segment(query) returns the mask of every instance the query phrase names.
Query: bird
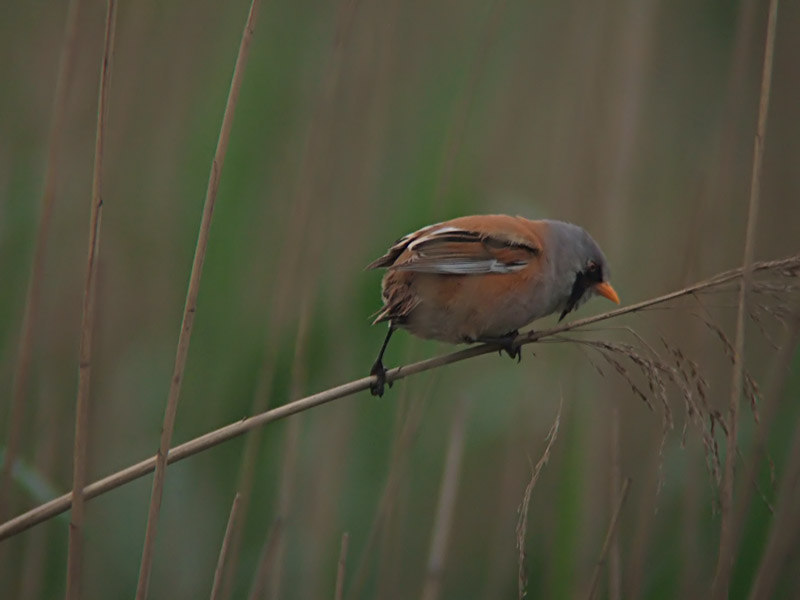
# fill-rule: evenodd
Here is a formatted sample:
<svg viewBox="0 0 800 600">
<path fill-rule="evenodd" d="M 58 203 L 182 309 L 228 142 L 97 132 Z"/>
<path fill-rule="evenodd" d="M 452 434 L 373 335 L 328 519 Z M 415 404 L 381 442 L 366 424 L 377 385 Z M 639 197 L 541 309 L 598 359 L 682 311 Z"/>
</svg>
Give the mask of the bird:
<svg viewBox="0 0 800 600">
<path fill-rule="evenodd" d="M 560 311 L 559 321 L 597 294 L 619 305 L 619 297 L 609 282 L 610 272 L 604 253 L 587 231 L 575 224 L 556 220 L 532 220 L 519 216 L 495 214 L 465 216 L 427 226 L 400 238 L 383 255 L 368 265 L 365 270 L 386 268 L 381 285 L 383 306 L 374 316 L 373 324 L 388 322 L 389 329 L 370 372 L 374 377 L 369 387 L 373 396 L 382 396 L 387 385 L 383 357 L 394 330 L 401 328 L 418 337 L 452 343 L 492 343 L 519 361 L 521 353 L 514 341 L 520 329 L 538 319 Z"/>
</svg>

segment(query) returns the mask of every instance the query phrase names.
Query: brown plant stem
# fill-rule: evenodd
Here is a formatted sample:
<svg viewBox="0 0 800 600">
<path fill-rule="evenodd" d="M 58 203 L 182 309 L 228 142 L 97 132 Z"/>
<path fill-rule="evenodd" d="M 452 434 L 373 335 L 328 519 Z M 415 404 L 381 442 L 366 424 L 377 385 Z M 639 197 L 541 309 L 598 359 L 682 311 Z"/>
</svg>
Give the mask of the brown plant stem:
<svg viewBox="0 0 800 600">
<path fill-rule="evenodd" d="M 333 387 L 217 429 L 172 448 L 166 456 L 168 464 L 179 461 L 241 435 L 251 430 L 343 397 L 347 397 L 368 389 L 375 376 L 368 376 Z M 731 282 L 741 276 L 742 268 L 736 268 L 679 290 L 601 314 L 565 323 L 550 329 L 529 332 L 520 335 L 518 344 L 525 345 L 565 332 L 639 311 Z M 473 346 L 443 355 L 387 370 L 387 381 L 395 381 L 420 373 L 479 356 L 496 352 L 497 346 L 486 344 Z M 69 509 L 71 502 L 71 494 L 66 494 L 30 510 L 0 525 L 0 541 L 18 533 Z M 84 492 L 87 499 L 93 498 L 152 472 L 156 464 L 156 457 L 150 457 L 86 486 Z M 800 254 L 784 259 L 756 263 L 752 266 L 755 272 L 767 270 L 780 271 L 800 268 Z"/>
<path fill-rule="evenodd" d="M 559 407 L 554 421 L 547 435 L 547 444 L 543 453 L 536 465 L 532 467 L 529 481 L 525 488 L 522 501 L 518 509 L 519 515 L 516 530 L 516 543 L 518 555 L 518 600 L 523 600 L 527 593 L 527 574 L 525 562 L 526 557 L 525 540 L 527 533 L 527 522 L 531 495 L 543 468 L 549 461 L 551 453 L 557 437 L 560 424 L 563 401 L 563 396 L 559 403 Z"/>
<path fill-rule="evenodd" d="M 330 110 L 340 83 L 343 59 L 357 9 L 358 0 L 345 0 L 338 8 L 333 41 L 329 50 L 329 57 L 305 134 L 299 179 L 291 201 L 291 213 L 282 248 L 283 259 L 278 264 L 274 288 L 281 291 L 274 296 L 270 307 L 265 337 L 266 356 L 260 370 L 257 388 L 251 404 L 252 413 L 263 412 L 268 407 L 280 340 L 281 325 L 286 321 L 295 294 L 294 285 L 296 274 L 307 250 L 304 245 L 308 238 L 303 234 L 320 216 L 311 211 L 311 200 L 316 192 L 315 187 L 322 189 L 324 185 L 319 183 L 322 164 L 326 164 L 324 142 L 330 138 L 333 118 Z M 239 469 L 239 488 L 242 494 L 241 517 L 234 531 L 230 551 L 230 566 L 221 597 L 225 600 L 231 597 L 236 573 L 243 532 L 248 517 L 254 479 L 256 475 L 257 452 L 261 445 L 262 436 L 260 430 L 247 438 Z M 306 293 L 310 294 L 316 278 L 313 273 L 307 273 Z M 306 264 L 321 265 L 321 261 L 311 257 Z"/>
<path fill-rule="evenodd" d="M 795 554 L 800 536 L 800 511 L 796 510 L 800 502 L 800 427 L 796 425 L 792 441 L 786 455 L 786 465 L 780 485 L 775 514 L 770 527 L 769 535 L 750 594 L 750 600 L 768 600 L 775 597 L 780 574 L 790 557 Z"/>
<path fill-rule="evenodd" d="M 116 0 L 109 0 L 107 6 L 104 47 L 100 70 L 94 162 L 86 275 L 83 295 L 76 408 L 73 458 L 72 511 L 69 529 L 66 590 L 65 597 L 69 600 L 74 600 L 81 596 L 84 512 L 84 489 L 87 479 L 87 473 L 92 356 L 92 340 L 94 332 L 99 244 L 102 221 L 103 191 L 103 163 L 107 112 L 116 22 Z"/>
<path fill-rule="evenodd" d="M 620 514 L 628 493 L 631 484 L 631 480 L 628 476 L 624 481 L 618 497 L 618 502 L 612 515 L 602 548 L 594 569 L 587 597 L 590 600 L 594 597 L 602 568 L 606 560 L 606 557 L 613 538 L 616 532 Z"/>
<path fill-rule="evenodd" d="M 740 283 L 733 369 L 729 410 L 726 460 L 720 495 L 721 524 L 718 557 L 715 576 L 712 585 L 712 599 L 723 600 L 728 597 L 728 590 L 733 564 L 736 533 L 734 529 L 734 483 L 738 429 L 738 414 L 743 385 L 745 322 L 748 311 L 747 306 L 752 277 L 756 226 L 759 208 L 764 144 L 771 86 L 778 4 L 777 0 L 770 0 L 763 66 L 757 127 L 755 138 L 743 263 L 743 275 Z"/>
<path fill-rule="evenodd" d="M 241 497 L 240 493 L 237 492 L 234 498 L 219 555 L 217 565 L 215 569 L 214 577 L 210 596 L 210 600 L 218 600 L 227 556 L 233 530 L 236 520 Z"/>
<path fill-rule="evenodd" d="M 278 545 L 283 536 L 284 524 L 280 517 L 273 520 L 267 535 L 267 537 L 262 549 L 261 555 L 248 598 L 251 600 L 259 600 L 265 597 L 269 582 L 269 576 L 274 567 L 276 561 Z"/>
<path fill-rule="evenodd" d="M 440 170 L 437 180 L 437 186 L 433 202 L 433 212 L 437 219 L 440 215 L 444 199 L 449 192 L 455 165 L 463 143 L 481 80 L 485 76 L 486 66 L 489 50 L 494 46 L 500 24 L 506 8 L 506 0 L 493 0 L 490 4 L 486 24 L 476 50 L 476 56 L 471 66 L 467 81 L 462 92 L 459 96 L 446 136 Z"/>
<path fill-rule="evenodd" d="M 258 11 L 260 0 L 252 0 L 241 40 L 214 158 L 212 162 L 209 179 L 187 293 L 173 371 L 163 424 L 159 449 L 155 459 L 155 469 L 136 596 L 137 600 L 143 600 L 147 597 L 154 552 L 157 527 L 163 493 L 168 454 L 174 428 L 181 388 L 197 306 L 197 301 L 212 219 L 222 170 L 232 128 L 235 111 L 242 83 Z"/>
<path fill-rule="evenodd" d="M 261 446 L 263 430 L 256 430 L 246 438 L 245 445 L 240 464 L 237 487 L 240 491 L 241 499 L 239 512 L 240 516 L 234 525 L 229 550 L 228 566 L 225 573 L 220 598 L 226 600 L 231 597 L 235 581 L 242 538 L 246 525 L 252 491 L 255 481 L 258 452 Z M 275 360 L 274 355 L 270 355 L 264 362 L 253 397 L 251 410 L 260 407 L 255 412 L 262 412 L 268 409 L 271 389 L 275 370 Z"/>
<path fill-rule="evenodd" d="M 337 565 L 337 575 L 335 587 L 335 600 L 342 600 L 343 596 L 344 585 L 346 565 L 349 541 L 349 532 L 344 532 L 342 536 L 339 557 Z"/>
<path fill-rule="evenodd" d="M 437 504 L 436 514 L 433 525 L 424 584 L 421 596 L 422 600 L 436 600 L 441 596 L 442 578 L 447 556 L 448 542 L 451 532 L 458 492 L 465 441 L 465 433 L 469 402 L 462 397 L 458 402 L 455 411 L 455 416 L 452 423 Z"/>
<path fill-rule="evenodd" d="M 732 541 L 734 555 L 741 541 L 743 529 L 754 494 L 758 486 L 757 478 L 762 461 L 767 453 L 768 435 L 778 415 L 780 402 L 783 397 L 791 370 L 791 363 L 800 342 L 800 311 L 788 323 L 788 328 L 773 365 L 773 373 L 763 395 L 764 402 L 761 408 L 761 418 L 757 428 L 756 437 L 747 462 L 741 476 L 741 493 L 733 520 L 734 539 Z"/>
<path fill-rule="evenodd" d="M 47 244 L 54 204 L 62 137 L 67 114 L 67 99 L 74 69 L 77 28 L 80 0 L 70 0 L 67 11 L 63 46 L 61 54 L 53 103 L 47 153 L 47 166 L 44 177 L 44 187 L 41 200 L 41 211 L 37 231 L 29 285 L 25 302 L 15 368 L 4 458 L 0 478 L 0 519 L 6 519 L 7 515 L 13 465 L 18 452 L 29 384 L 33 345 L 38 320 Z"/>
<path fill-rule="evenodd" d="M 424 391 L 410 400 L 408 408 L 401 418 L 408 393 L 408 385 L 404 386 L 400 389 L 397 404 L 398 421 L 393 439 L 390 460 L 387 475 L 374 517 L 353 574 L 347 597 L 352 599 L 359 598 L 367 579 L 370 559 L 378 555 L 387 560 L 386 555 L 375 548 L 381 537 L 385 538 L 398 496 L 401 491 L 407 475 L 406 471 L 409 450 L 421 422 L 424 409 L 435 384 L 433 376 Z"/>
<path fill-rule="evenodd" d="M 610 506 L 616 506 L 620 492 L 622 472 L 620 454 L 620 414 L 618 398 L 614 398 L 610 423 L 610 453 L 611 471 L 609 491 L 610 495 Z M 615 533 L 610 540 L 609 559 L 608 594 L 609 600 L 621 600 L 621 557 L 619 539 Z"/>
</svg>

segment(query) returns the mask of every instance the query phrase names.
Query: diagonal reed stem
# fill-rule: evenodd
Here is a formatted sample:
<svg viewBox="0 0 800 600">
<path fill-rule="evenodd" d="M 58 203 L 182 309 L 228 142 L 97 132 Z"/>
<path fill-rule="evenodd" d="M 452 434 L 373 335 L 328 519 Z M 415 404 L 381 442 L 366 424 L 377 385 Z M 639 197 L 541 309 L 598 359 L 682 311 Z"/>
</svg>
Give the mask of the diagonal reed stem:
<svg viewBox="0 0 800 600">
<path fill-rule="evenodd" d="M 69 529 L 66 591 L 65 597 L 69 600 L 78 599 L 81 594 L 81 580 L 83 545 L 84 505 L 84 489 L 87 479 L 87 457 L 92 361 L 92 340 L 94 332 L 99 244 L 102 221 L 103 191 L 103 163 L 109 89 L 116 23 L 116 0 L 109 0 L 107 6 L 104 48 L 101 64 L 98 100 L 93 180 L 90 216 L 89 239 L 85 283 L 83 297 L 79 357 L 78 386 L 77 392 L 73 460 L 72 512 Z"/>
<path fill-rule="evenodd" d="M 237 492 L 234 498 L 230 512 L 228 521 L 224 535 L 213 580 L 212 589 L 210 596 L 210 600 L 218 600 L 219 596 L 229 548 L 240 503 L 241 494 Z"/>
<path fill-rule="evenodd" d="M 605 564 L 610 545 L 617 529 L 619 518 L 631 484 L 631 478 L 627 477 L 624 481 L 620 490 L 616 507 L 612 515 L 600 555 L 595 565 L 587 597 L 588 600 L 594 598 L 603 565 Z"/>
<path fill-rule="evenodd" d="M 552 450 L 556 441 L 560 425 L 563 402 L 562 395 L 554 421 L 550 428 L 546 437 L 547 443 L 541 457 L 535 466 L 531 466 L 530 478 L 525 488 L 522 500 L 518 509 L 518 519 L 516 527 L 516 547 L 518 555 L 518 599 L 523 600 L 527 593 L 527 586 L 528 582 L 527 571 L 525 562 L 527 557 L 526 546 L 527 527 L 530 501 L 533 490 L 544 467 L 549 462 Z"/>
<path fill-rule="evenodd" d="M 329 402 L 367 390 L 374 381 L 373 375 L 342 384 L 214 430 L 170 449 L 166 457 L 167 464 L 171 464 L 237 437 L 251 430 Z M 736 268 L 681 289 L 608 312 L 565 323 L 554 328 L 522 334 L 518 339 L 519 345 L 526 345 L 562 333 L 636 312 L 729 283 L 742 276 L 742 268 Z M 387 370 L 387 381 L 395 381 L 420 373 L 497 351 L 495 345 L 481 344 L 429 359 Z M 0 541 L 70 509 L 72 494 L 65 494 L 0 525 Z M 87 486 L 84 491 L 85 497 L 91 499 L 139 478 L 153 471 L 158 459 L 154 456 L 127 467 Z M 753 272 L 766 271 L 780 272 L 800 270 L 800 254 L 783 259 L 754 263 Z"/>
<path fill-rule="evenodd" d="M 221 174 L 232 128 L 235 111 L 242 83 L 259 6 L 261 0 L 252 0 L 241 40 L 215 153 L 212 163 L 187 293 L 173 371 L 163 424 L 159 449 L 155 459 L 155 469 L 136 596 L 137 600 L 144 600 L 147 596 L 152 566 L 157 528 L 163 494 L 168 453 L 174 428 L 180 394 L 196 311 L 202 273 Z"/>
<path fill-rule="evenodd" d="M 720 496 L 721 525 L 717 566 L 712 586 L 712 598 L 720 600 L 727 598 L 733 564 L 736 533 L 734 529 L 734 470 L 736 459 L 739 402 L 742 394 L 743 382 L 745 326 L 748 299 L 752 280 L 755 234 L 759 208 L 764 145 L 772 76 L 778 4 L 777 0 L 770 1 L 762 74 L 757 128 L 754 141 L 754 148 L 743 262 L 743 274 L 740 284 L 739 291 L 734 360 L 729 407 L 729 431 L 725 464 Z"/>
</svg>

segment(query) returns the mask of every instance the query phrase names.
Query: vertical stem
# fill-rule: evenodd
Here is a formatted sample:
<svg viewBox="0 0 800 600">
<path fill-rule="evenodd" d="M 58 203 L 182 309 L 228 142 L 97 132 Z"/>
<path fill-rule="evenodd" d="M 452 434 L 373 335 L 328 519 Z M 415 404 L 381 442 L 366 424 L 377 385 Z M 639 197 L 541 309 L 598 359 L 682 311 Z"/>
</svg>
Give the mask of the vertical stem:
<svg viewBox="0 0 800 600">
<path fill-rule="evenodd" d="M 299 180 L 291 201 L 291 214 L 281 252 L 283 260 L 279 261 L 274 289 L 278 290 L 274 297 L 270 308 L 265 345 L 267 349 L 251 411 L 254 415 L 266 410 L 273 378 L 282 324 L 288 320 L 290 304 L 296 296 L 294 288 L 299 262 L 304 255 L 304 243 L 307 239 L 304 234 L 313 223 L 314 217 L 319 218 L 311 209 L 311 199 L 314 193 L 313 185 L 320 179 L 321 164 L 326 164 L 323 143 L 329 139 L 332 119 L 329 113 L 340 82 L 343 58 L 354 20 L 358 0 L 345 0 L 338 6 L 334 37 L 324 75 L 305 136 Z M 243 528 L 247 518 L 255 473 L 256 457 L 263 433 L 259 431 L 248 437 L 239 470 L 239 488 L 242 492 L 242 517 L 234 533 L 231 548 L 230 569 L 220 598 L 224 600 L 231 597 L 240 548 Z"/>
<path fill-rule="evenodd" d="M 279 542 L 283 535 L 283 522 L 280 518 L 276 518 L 273 522 L 267 535 L 267 537 L 262 549 L 261 555 L 248 598 L 251 600 L 259 600 L 265 596 L 269 582 L 268 577 L 272 569 L 277 557 L 277 550 Z"/>
<path fill-rule="evenodd" d="M 222 577 L 224 572 L 225 564 L 237 515 L 241 497 L 240 493 L 237 492 L 233 501 L 227 525 L 219 555 L 210 596 L 210 600 L 217 600 L 221 589 Z"/>
<path fill-rule="evenodd" d="M 761 414 L 754 442 L 747 462 L 744 466 L 740 480 L 741 495 L 733 517 L 733 527 L 734 537 L 732 544 L 734 555 L 738 548 L 742 535 L 742 529 L 746 520 L 754 493 L 758 485 L 757 476 L 765 453 L 768 457 L 767 446 L 770 431 L 778 415 L 780 402 L 783 397 L 791 369 L 791 364 L 800 343 L 800 308 L 789 322 L 773 365 L 773 373 L 763 395 L 764 401 L 760 409 Z"/>
<path fill-rule="evenodd" d="M 102 220 L 103 192 L 102 185 L 105 133 L 110 80 L 116 21 L 116 0 L 109 0 L 107 6 L 104 49 L 101 65 L 98 100 L 93 180 L 90 216 L 89 241 L 85 282 L 82 307 L 82 317 L 79 356 L 79 365 L 73 460 L 72 510 L 69 532 L 66 593 L 65 597 L 69 600 L 78 599 L 81 594 L 81 584 L 84 508 L 84 488 L 87 482 L 87 454 L 92 357 L 92 340 L 94 329 L 99 243 Z"/>
<path fill-rule="evenodd" d="M 80 0 L 70 0 L 67 12 L 63 47 L 61 55 L 53 103 L 48 145 L 47 166 L 44 178 L 44 188 L 41 200 L 41 212 L 36 237 L 30 280 L 26 298 L 16 362 L 5 452 L 0 479 L 0 520 L 7 519 L 8 505 L 12 470 L 19 446 L 26 403 L 35 330 L 38 319 L 46 249 L 54 203 L 62 137 L 67 113 L 67 99 L 74 69 L 77 28 Z"/>
<path fill-rule="evenodd" d="M 260 0 L 252 0 L 241 41 L 215 153 L 212 164 L 187 293 L 173 371 L 156 462 L 143 550 L 136 596 L 137 600 L 143 600 L 147 597 L 155 545 L 155 539 L 163 492 L 168 453 L 175 422 L 180 394 L 197 305 L 197 301 L 210 230 L 220 179 L 234 118 L 258 11 Z"/>
<path fill-rule="evenodd" d="M 770 531 L 749 598 L 753 600 L 766 600 L 776 597 L 775 589 L 779 582 L 779 577 L 787 562 L 796 552 L 800 538 L 800 512 L 796 509 L 800 502 L 800 427 L 796 423 L 792 442 L 786 455 L 784 471 L 777 500 L 775 515 L 771 524 Z"/>
<path fill-rule="evenodd" d="M 278 488 L 277 512 L 276 520 L 287 524 L 293 511 L 298 463 L 298 454 L 300 443 L 302 424 L 301 416 L 288 422 L 283 446 L 281 472 Z M 297 397 L 301 394 L 306 378 L 304 365 L 306 360 L 310 315 L 310 303 L 307 296 L 304 296 L 296 338 L 295 352 L 292 370 L 291 397 Z M 280 590 L 282 583 L 282 567 L 288 535 L 283 535 L 275 541 L 273 561 L 276 567 L 270 580 L 269 597 L 276 599 L 281 597 Z"/>
<path fill-rule="evenodd" d="M 618 502 L 612 515 L 600 555 L 594 569 L 587 597 L 588 600 L 593 600 L 602 568 L 605 561 L 610 546 L 611 540 L 615 534 L 622 508 L 626 499 L 631 484 L 631 480 L 629 477 L 624 480 L 623 485 L 618 497 Z"/>
<path fill-rule="evenodd" d="M 430 389 L 411 400 L 410 405 L 405 414 L 401 417 L 402 408 L 406 402 L 406 388 L 401 388 L 401 394 L 397 401 L 397 426 L 392 443 L 391 456 L 386 478 L 372 523 L 360 556 L 356 564 L 347 596 L 352 599 L 359 598 L 368 578 L 370 560 L 380 554 L 375 547 L 388 528 L 387 522 L 392 514 L 400 490 L 405 482 L 409 449 L 422 420 L 424 408 L 430 393 Z"/>
<path fill-rule="evenodd" d="M 433 203 L 433 211 L 435 218 L 440 218 L 441 208 L 445 197 L 449 192 L 453 172 L 465 135 L 480 82 L 485 75 L 487 58 L 490 49 L 494 44 L 502 17 L 505 11 L 506 0 L 493 0 L 490 4 L 486 25 L 476 51 L 476 57 L 470 67 L 468 79 L 460 95 L 447 131 L 443 152 L 443 156 Z"/>
<path fill-rule="evenodd" d="M 527 532 L 527 524 L 531 495 L 543 468 L 549 461 L 552 449 L 556 441 L 560 425 L 563 402 L 563 394 L 555 419 L 547 435 L 547 444 L 541 458 L 531 470 L 531 475 L 524 492 L 523 499 L 518 509 L 518 520 L 516 528 L 516 543 L 518 555 L 518 599 L 522 600 L 527 594 L 527 573 L 525 564 L 526 556 L 525 543 Z"/>
<path fill-rule="evenodd" d="M 721 510 L 721 527 L 717 565 L 712 587 L 712 598 L 721 600 L 728 597 L 728 590 L 734 557 L 734 544 L 735 540 L 733 495 L 734 491 L 734 470 L 737 447 L 739 402 L 742 391 L 745 335 L 745 319 L 748 297 L 752 279 L 755 233 L 759 207 L 763 153 L 771 85 L 778 4 L 777 0 L 770 0 L 762 75 L 757 128 L 754 141 L 754 149 L 743 264 L 743 272 L 739 292 L 734 360 L 729 408 L 729 427 L 725 465 L 720 496 Z"/>
<path fill-rule="evenodd" d="M 615 397 L 610 422 L 610 443 L 611 465 L 610 490 L 610 506 L 615 507 L 619 500 L 621 477 L 619 426 L 620 422 L 619 405 Z M 619 539 L 615 532 L 612 536 L 610 543 L 609 556 L 609 600 L 619 600 L 621 596 L 621 579 Z"/>
<path fill-rule="evenodd" d="M 433 526 L 433 531 L 428 559 L 426 576 L 423 591 L 421 596 L 423 600 L 436 600 L 440 597 L 442 577 L 447 555 L 448 540 L 450 535 L 457 497 L 465 439 L 465 428 L 467 412 L 467 401 L 462 398 L 458 403 L 454 420 L 451 429 L 450 438 L 439 495 L 436 515 Z"/>
<path fill-rule="evenodd" d="M 349 533 L 344 531 L 341 541 L 340 553 L 337 566 L 337 575 L 335 591 L 335 600 L 342 600 L 344 587 L 346 563 L 349 541 Z"/>
</svg>

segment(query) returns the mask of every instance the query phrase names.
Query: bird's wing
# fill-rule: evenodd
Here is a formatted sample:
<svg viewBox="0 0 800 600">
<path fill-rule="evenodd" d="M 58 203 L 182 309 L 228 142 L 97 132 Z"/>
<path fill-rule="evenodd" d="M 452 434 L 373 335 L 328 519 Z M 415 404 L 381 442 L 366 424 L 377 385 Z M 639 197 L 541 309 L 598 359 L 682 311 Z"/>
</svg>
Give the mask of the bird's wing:
<svg viewBox="0 0 800 600">
<path fill-rule="evenodd" d="M 379 268 L 391 267 L 400 256 L 406 250 L 408 246 L 416 240 L 440 225 L 438 223 L 423 228 L 400 238 L 388 249 L 386 253 L 365 267 L 365 270 L 369 270 Z"/>
<path fill-rule="evenodd" d="M 522 270 L 542 252 L 537 242 L 519 236 L 496 231 L 489 233 L 452 227 L 442 227 L 438 229 L 421 230 L 411 239 L 407 240 L 390 265 L 390 269 L 428 273 L 467 275 L 491 273 L 512 273 Z"/>
</svg>

